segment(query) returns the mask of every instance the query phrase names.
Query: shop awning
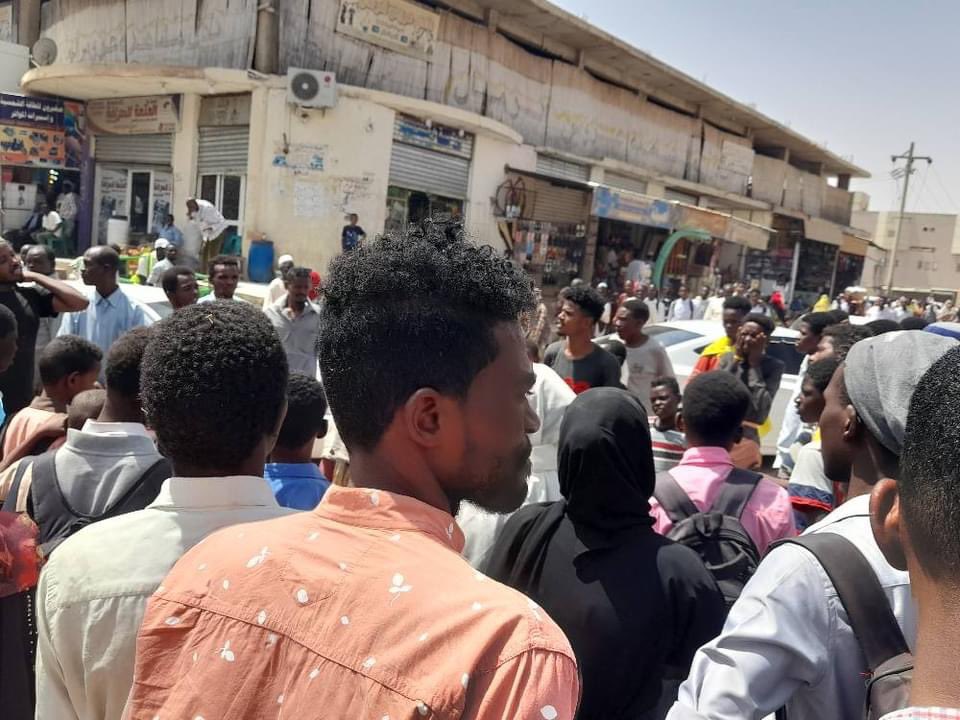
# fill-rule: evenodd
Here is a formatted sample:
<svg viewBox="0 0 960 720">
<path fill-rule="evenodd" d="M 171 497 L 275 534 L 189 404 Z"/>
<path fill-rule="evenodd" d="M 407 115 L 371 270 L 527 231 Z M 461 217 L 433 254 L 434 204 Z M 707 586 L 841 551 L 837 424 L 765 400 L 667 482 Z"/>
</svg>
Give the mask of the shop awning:
<svg viewBox="0 0 960 720">
<path fill-rule="evenodd" d="M 861 257 L 865 257 L 870 243 L 868 239 L 862 238 L 852 234 L 845 232 L 842 235 L 842 241 L 840 247 L 840 252 Z"/>
<path fill-rule="evenodd" d="M 843 231 L 840 225 L 819 218 L 809 217 L 804 220 L 805 232 L 806 238 L 836 246 L 840 246 L 842 242 Z"/>
</svg>

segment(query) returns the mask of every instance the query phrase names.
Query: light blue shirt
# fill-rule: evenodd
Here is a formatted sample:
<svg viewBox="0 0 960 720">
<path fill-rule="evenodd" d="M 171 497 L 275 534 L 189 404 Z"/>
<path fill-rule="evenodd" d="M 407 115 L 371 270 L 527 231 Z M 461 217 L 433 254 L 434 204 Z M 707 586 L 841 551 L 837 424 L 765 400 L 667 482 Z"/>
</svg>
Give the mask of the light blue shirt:
<svg viewBox="0 0 960 720">
<path fill-rule="evenodd" d="M 161 228 L 158 233 L 158 237 L 168 240 L 172 244 L 181 249 L 183 245 L 183 236 L 181 231 L 174 225 Z"/>
<path fill-rule="evenodd" d="M 87 309 L 81 312 L 65 313 L 57 336 L 72 335 L 82 337 L 98 346 L 106 354 L 113 343 L 119 336 L 136 327 L 152 324 L 152 320 L 145 317 L 143 308 L 132 301 L 120 288 L 105 298 L 92 288 Z"/>
</svg>

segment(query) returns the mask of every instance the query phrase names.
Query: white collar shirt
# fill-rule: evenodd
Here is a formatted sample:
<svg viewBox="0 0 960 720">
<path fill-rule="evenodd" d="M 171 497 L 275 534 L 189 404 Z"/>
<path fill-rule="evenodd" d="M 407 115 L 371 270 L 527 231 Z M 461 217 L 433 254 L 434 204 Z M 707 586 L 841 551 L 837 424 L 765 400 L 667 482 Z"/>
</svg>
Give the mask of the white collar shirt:
<svg viewBox="0 0 960 720">
<path fill-rule="evenodd" d="M 789 720 L 814 720 L 862 717 L 865 700 L 864 672 L 867 665 L 832 582 L 812 554 L 797 545 L 779 546 L 766 557 L 732 608 L 721 634 L 698 651 L 667 720 L 728 720 L 765 717 L 786 704 Z M 871 532 L 868 495 L 854 497 L 809 529 L 807 533 L 834 532 L 855 543 L 874 570 L 911 649 L 916 637 L 916 616 L 907 573 L 896 570 L 885 561 Z"/>
<path fill-rule="evenodd" d="M 279 506 L 267 482 L 262 477 L 238 476 L 199 478 L 173 477 L 164 482 L 156 499 L 147 508 L 89 525 L 59 546 L 43 570 L 37 590 L 37 717 L 64 719 L 120 718 L 133 681 L 136 638 L 148 600 L 180 557 L 214 531 L 233 525 L 269 519 L 293 512 Z"/>
</svg>

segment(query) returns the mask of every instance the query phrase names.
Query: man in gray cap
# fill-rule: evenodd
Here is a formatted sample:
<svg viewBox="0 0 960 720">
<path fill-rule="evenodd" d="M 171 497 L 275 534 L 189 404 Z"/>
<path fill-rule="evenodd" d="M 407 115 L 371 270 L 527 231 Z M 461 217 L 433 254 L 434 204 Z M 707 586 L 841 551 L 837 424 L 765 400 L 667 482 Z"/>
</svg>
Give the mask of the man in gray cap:
<svg viewBox="0 0 960 720">
<path fill-rule="evenodd" d="M 813 554 L 797 545 L 786 544 L 771 550 L 732 608 L 722 634 L 699 650 L 667 720 L 709 719 L 724 720 L 766 716 L 786 705 L 789 720 L 862 717 L 865 703 L 865 658 L 832 582 Z M 910 398 L 918 381 L 935 362 L 958 343 L 947 338 L 919 331 L 905 331 L 863 340 L 853 346 L 824 393 L 826 405 L 820 420 L 825 471 L 833 482 L 848 482 L 848 500 L 805 533 L 835 533 L 854 543 L 874 571 L 908 644 L 912 647 L 916 634 L 915 612 L 907 573 L 895 569 L 886 562 L 872 534 L 868 507 L 873 486 L 885 478 L 896 480 Z"/>
</svg>

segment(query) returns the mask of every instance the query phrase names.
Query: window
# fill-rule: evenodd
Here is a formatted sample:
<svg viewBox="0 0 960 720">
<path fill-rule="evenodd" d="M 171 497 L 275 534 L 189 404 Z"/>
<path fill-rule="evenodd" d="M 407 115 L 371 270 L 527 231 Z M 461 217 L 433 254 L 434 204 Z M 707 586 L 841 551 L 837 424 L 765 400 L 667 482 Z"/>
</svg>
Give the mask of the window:
<svg viewBox="0 0 960 720">
<path fill-rule="evenodd" d="M 243 235 L 243 219 L 245 176 L 234 174 L 206 174 L 200 176 L 198 184 L 198 197 L 211 202 L 231 225 L 229 233 Z"/>
</svg>

